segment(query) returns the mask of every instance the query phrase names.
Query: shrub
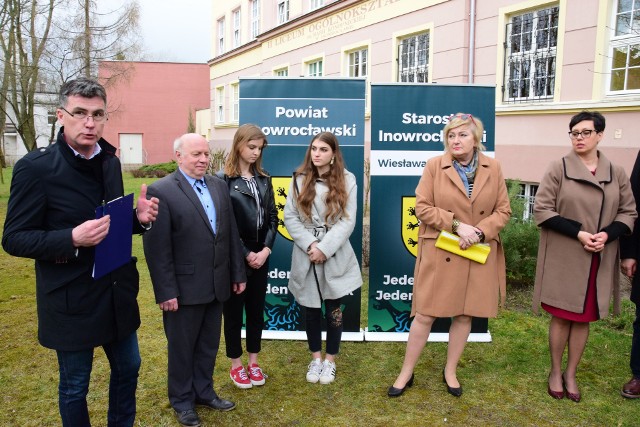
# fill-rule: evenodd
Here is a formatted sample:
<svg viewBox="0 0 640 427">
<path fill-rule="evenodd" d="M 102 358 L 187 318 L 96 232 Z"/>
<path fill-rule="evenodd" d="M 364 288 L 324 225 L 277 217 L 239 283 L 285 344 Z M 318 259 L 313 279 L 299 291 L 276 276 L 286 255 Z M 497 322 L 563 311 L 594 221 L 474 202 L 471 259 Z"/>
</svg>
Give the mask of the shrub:
<svg viewBox="0 0 640 427">
<path fill-rule="evenodd" d="M 524 219 L 524 214 L 526 207 L 526 201 L 519 196 L 520 185 L 519 181 L 507 180 L 507 184 L 512 213 L 511 219 L 501 233 L 502 240 L 505 254 L 507 281 L 510 285 L 523 286 L 532 286 L 535 279 L 535 275 L 539 238 L 539 229 L 531 219 Z"/>
<path fill-rule="evenodd" d="M 173 172 L 177 169 L 177 164 L 173 159 L 172 161 L 165 163 L 146 165 L 143 166 L 138 169 L 131 171 L 132 176 L 138 178 L 145 177 L 149 177 L 151 178 L 156 177 L 160 178 L 165 176 Z"/>
</svg>

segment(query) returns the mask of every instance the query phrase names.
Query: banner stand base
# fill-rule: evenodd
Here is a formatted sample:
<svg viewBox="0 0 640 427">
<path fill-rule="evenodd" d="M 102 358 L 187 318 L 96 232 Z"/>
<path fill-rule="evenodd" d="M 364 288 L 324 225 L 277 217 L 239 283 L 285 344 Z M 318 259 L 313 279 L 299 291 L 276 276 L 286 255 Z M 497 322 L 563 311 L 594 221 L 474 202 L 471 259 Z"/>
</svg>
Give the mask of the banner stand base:
<svg viewBox="0 0 640 427">
<path fill-rule="evenodd" d="M 409 333 L 407 332 L 370 332 L 366 328 L 364 335 L 364 341 L 384 341 L 407 342 Z M 485 333 L 470 333 L 467 342 L 491 342 L 493 341 L 489 330 Z M 449 334 L 447 333 L 431 333 L 429 336 L 428 342 L 448 342 Z"/>
<path fill-rule="evenodd" d="M 306 331 L 285 331 L 263 330 L 262 335 L 262 339 L 285 340 L 307 340 Z M 363 329 L 357 332 L 343 332 L 341 341 L 350 341 L 359 342 L 364 341 L 365 334 Z M 241 334 L 242 338 L 246 338 L 246 331 L 242 328 Z M 326 341 L 326 332 L 322 331 L 322 339 Z"/>
</svg>

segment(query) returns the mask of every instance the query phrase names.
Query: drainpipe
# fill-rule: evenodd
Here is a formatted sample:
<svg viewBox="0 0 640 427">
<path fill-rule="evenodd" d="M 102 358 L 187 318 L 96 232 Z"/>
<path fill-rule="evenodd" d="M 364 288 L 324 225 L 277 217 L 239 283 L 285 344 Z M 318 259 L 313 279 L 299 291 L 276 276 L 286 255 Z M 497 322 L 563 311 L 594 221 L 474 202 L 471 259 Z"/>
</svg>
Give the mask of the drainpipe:
<svg viewBox="0 0 640 427">
<path fill-rule="evenodd" d="M 470 15 L 469 38 L 469 44 L 468 67 L 468 83 L 470 84 L 474 83 L 474 69 L 475 47 L 475 26 L 476 4 L 476 0 L 470 0 Z"/>
</svg>

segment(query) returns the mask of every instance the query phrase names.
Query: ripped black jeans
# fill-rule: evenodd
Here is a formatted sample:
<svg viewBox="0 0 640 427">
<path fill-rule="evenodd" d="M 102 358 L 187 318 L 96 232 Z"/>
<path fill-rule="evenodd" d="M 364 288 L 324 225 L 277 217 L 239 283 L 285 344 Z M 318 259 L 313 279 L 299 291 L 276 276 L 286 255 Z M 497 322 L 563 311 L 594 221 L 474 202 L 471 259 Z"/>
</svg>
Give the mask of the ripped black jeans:
<svg viewBox="0 0 640 427">
<path fill-rule="evenodd" d="M 341 299 L 332 300 L 324 299 L 325 311 L 325 317 L 327 325 L 326 344 L 326 353 L 332 355 L 338 355 L 343 327 L 341 304 Z M 319 352 L 322 348 L 322 308 L 315 308 L 305 307 L 305 320 L 308 345 L 311 352 Z"/>
</svg>

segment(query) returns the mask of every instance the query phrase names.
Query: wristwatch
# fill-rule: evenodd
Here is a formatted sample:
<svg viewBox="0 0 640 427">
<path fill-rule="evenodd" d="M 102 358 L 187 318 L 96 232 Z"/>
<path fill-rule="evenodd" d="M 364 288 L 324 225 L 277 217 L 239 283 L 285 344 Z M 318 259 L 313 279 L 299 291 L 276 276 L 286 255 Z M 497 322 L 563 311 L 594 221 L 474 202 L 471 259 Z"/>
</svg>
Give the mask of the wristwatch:
<svg viewBox="0 0 640 427">
<path fill-rule="evenodd" d="M 459 220 L 454 218 L 452 222 L 452 228 L 451 228 L 453 233 L 457 234 L 457 230 L 460 224 L 460 222 Z"/>
</svg>

